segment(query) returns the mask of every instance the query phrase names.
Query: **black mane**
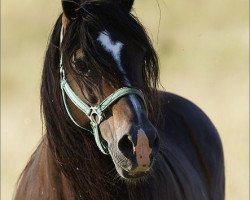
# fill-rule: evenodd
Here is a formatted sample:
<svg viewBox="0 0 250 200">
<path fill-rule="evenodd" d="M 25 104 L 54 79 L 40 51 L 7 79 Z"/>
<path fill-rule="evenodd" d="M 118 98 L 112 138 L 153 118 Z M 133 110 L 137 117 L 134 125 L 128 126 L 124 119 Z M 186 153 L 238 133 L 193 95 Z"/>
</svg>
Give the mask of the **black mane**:
<svg viewBox="0 0 250 200">
<path fill-rule="evenodd" d="M 116 5 L 100 1 L 94 1 L 96 3 L 86 6 L 84 11 L 85 15 L 81 15 L 76 19 L 69 22 L 63 42 L 61 51 L 63 52 L 64 59 L 64 63 L 67 63 L 66 72 L 68 71 L 67 67 L 71 67 L 71 59 L 77 49 L 81 49 L 84 54 L 84 58 L 86 65 L 94 68 L 98 72 L 115 84 L 119 81 L 120 77 L 113 69 L 112 64 L 103 59 L 98 53 L 96 45 L 96 37 L 95 33 L 101 30 L 114 29 L 123 33 L 128 39 L 136 41 L 141 47 L 147 49 L 143 64 L 143 74 L 145 86 L 143 89 L 146 96 L 149 109 L 152 109 L 151 104 L 157 105 L 156 93 L 156 89 L 158 82 L 158 59 L 153 47 L 144 29 L 140 23 L 135 17 Z M 59 64 L 60 52 L 60 33 L 62 25 L 62 14 L 58 19 L 55 25 L 48 45 L 48 49 L 46 55 L 42 77 L 41 94 L 41 106 L 44 117 L 45 126 L 49 144 L 52 154 L 60 165 L 64 173 L 68 177 L 73 178 L 72 182 L 79 184 L 75 186 L 76 190 L 81 191 L 87 187 L 85 182 L 76 179 L 80 176 L 74 166 L 78 166 L 90 171 L 89 176 L 93 176 L 97 174 L 103 174 L 103 171 L 111 169 L 100 169 L 99 162 L 86 165 L 86 162 L 90 160 L 97 160 L 96 157 L 100 156 L 98 151 L 92 141 L 93 139 L 88 133 L 75 127 L 63 109 L 63 105 L 60 88 Z M 93 187 L 100 188 L 104 181 L 97 178 Z M 92 83 L 82 76 L 80 80 L 92 87 Z M 109 187 L 112 181 L 105 184 Z M 152 114 L 151 119 L 157 119 Z M 112 163 L 108 158 L 106 162 Z M 117 74 L 111 77 L 110 74 Z M 97 169 L 92 173 L 93 168 Z M 149 113 L 159 113 L 155 111 Z M 112 11 L 116 8 L 116 12 Z M 113 165 L 109 166 L 113 169 Z M 71 70 L 74 71 L 73 67 Z"/>
</svg>

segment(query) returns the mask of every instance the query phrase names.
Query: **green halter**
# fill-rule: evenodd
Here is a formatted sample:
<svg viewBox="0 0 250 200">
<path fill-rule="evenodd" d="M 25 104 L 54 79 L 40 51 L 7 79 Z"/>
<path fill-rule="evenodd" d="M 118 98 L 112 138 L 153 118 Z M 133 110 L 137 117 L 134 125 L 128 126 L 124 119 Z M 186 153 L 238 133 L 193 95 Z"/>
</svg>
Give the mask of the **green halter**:
<svg viewBox="0 0 250 200">
<path fill-rule="evenodd" d="M 81 100 L 75 93 L 71 88 L 66 79 L 65 73 L 63 65 L 63 58 L 62 53 L 61 51 L 60 62 L 60 76 L 61 88 L 64 105 L 69 117 L 75 125 L 93 134 L 96 143 L 98 147 L 103 154 L 108 154 L 108 147 L 102 142 L 100 137 L 99 126 L 103 119 L 105 110 L 115 102 L 124 96 L 133 94 L 139 96 L 143 102 L 146 109 L 146 105 L 142 91 L 139 90 L 135 88 L 125 87 L 119 89 L 113 93 L 109 96 L 97 106 L 90 106 Z M 70 100 L 74 103 L 76 107 L 82 111 L 90 120 L 91 128 L 92 126 L 92 131 L 85 128 L 84 128 L 78 124 L 71 114 L 67 104 L 66 98 L 66 94 Z M 60 40 L 60 44 L 62 43 L 64 32 L 63 28 L 62 26 Z"/>
</svg>

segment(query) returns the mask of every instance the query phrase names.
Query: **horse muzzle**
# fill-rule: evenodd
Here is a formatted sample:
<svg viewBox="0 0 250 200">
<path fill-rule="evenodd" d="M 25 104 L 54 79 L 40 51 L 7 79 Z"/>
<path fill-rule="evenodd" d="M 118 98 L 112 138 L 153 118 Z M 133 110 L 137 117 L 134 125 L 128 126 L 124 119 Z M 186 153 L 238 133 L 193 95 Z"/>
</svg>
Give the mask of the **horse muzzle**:
<svg viewBox="0 0 250 200">
<path fill-rule="evenodd" d="M 116 167 L 122 169 L 117 170 L 119 174 L 125 178 L 137 178 L 146 175 L 150 171 L 153 161 L 154 163 L 154 158 L 158 151 L 159 147 L 159 141 L 156 129 L 150 124 L 149 126 L 132 126 L 130 132 L 130 133 L 124 135 L 118 142 L 118 149 L 122 155 L 122 158 L 118 159 Z"/>
</svg>

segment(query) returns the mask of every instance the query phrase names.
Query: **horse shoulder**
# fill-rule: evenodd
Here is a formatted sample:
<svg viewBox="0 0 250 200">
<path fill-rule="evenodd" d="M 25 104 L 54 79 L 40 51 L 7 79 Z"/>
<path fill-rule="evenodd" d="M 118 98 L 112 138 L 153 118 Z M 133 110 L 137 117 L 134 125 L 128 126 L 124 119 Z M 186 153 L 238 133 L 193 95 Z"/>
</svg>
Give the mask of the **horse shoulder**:
<svg viewBox="0 0 250 200">
<path fill-rule="evenodd" d="M 208 187 L 211 199 L 224 199 L 225 182 L 224 171 L 224 160 L 222 144 L 218 133 L 214 125 L 205 113 L 193 103 L 186 99 L 171 93 L 165 92 L 160 92 L 162 116 L 159 128 L 161 133 L 160 137 L 162 137 L 167 147 L 168 139 L 173 142 L 174 145 L 178 145 L 180 149 L 183 148 L 182 151 L 198 171 L 200 170 L 204 178 L 205 183 Z"/>
<path fill-rule="evenodd" d="M 60 171 L 55 162 L 52 156 L 49 148 L 46 139 L 43 139 L 31 157 L 25 168 L 20 176 L 18 181 L 14 199 L 17 200 L 23 200 L 46 199 L 51 200 L 58 199 L 73 199 L 73 194 L 71 194 L 70 187 L 66 178 Z"/>
</svg>

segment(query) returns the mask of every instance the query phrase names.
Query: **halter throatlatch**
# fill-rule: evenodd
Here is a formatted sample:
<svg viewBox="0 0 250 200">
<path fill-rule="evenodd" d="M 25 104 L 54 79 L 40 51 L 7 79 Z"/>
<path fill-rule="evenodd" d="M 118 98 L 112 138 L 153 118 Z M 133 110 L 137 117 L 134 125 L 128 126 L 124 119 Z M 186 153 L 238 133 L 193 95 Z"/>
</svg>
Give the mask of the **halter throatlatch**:
<svg viewBox="0 0 250 200">
<path fill-rule="evenodd" d="M 139 90 L 135 88 L 125 87 L 119 89 L 106 98 L 103 102 L 96 106 L 90 106 L 79 98 L 72 89 L 68 83 L 66 79 L 65 73 L 63 65 L 63 54 L 61 51 L 60 60 L 60 80 L 62 95 L 63 100 L 65 108 L 69 117 L 75 125 L 93 134 L 96 143 L 98 147 L 103 154 L 108 154 L 108 148 L 100 134 L 99 127 L 99 126 L 103 119 L 105 110 L 115 102 L 122 97 L 127 95 L 131 95 L 131 94 L 139 96 L 144 104 L 144 105 L 146 109 L 146 105 L 142 91 Z M 66 94 L 70 100 L 74 103 L 76 107 L 82 111 L 90 120 L 90 125 L 91 123 L 92 130 L 87 129 L 79 125 L 71 114 L 71 113 L 67 104 L 66 98 Z M 62 26 L 61 30 L 60 41 L 60 46 L 62 43 L 63 38 L 64 34 L 64 30 Z"/>
</svg>

